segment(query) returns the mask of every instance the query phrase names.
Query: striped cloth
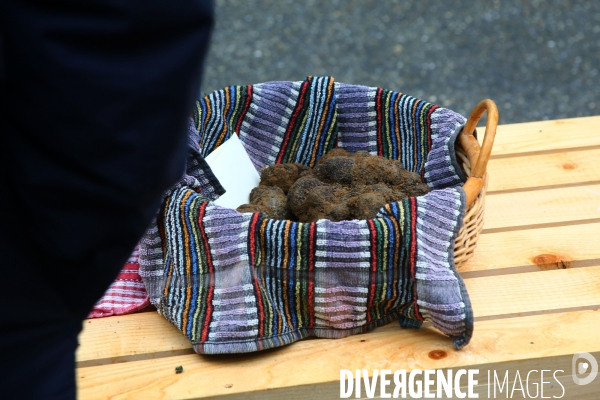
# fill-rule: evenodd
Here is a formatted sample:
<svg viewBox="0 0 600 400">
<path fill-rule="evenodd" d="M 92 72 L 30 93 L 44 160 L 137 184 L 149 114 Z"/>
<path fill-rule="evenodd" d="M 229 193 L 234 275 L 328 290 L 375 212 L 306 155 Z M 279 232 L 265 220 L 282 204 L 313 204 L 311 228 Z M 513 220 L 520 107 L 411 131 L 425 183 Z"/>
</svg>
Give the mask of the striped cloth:
<svg viewBox="0 0 600 400">
<path fill-rule="evenodd" d="M 336 83 L 332 78 L 310 77 L 302 82 L 271 82 L 250 86 L 229 87 L 211 94 L 198 102 L 194 117 L 200 155 L 207 155 L 234 133 L 238 134 L 257 170 L 274 163 L 295 162 L 312 165 L 331 148 L 338 146 L 353 152 L 361 151 L 401 160 L 407 170 L 419 173 L 433 190 L 425 195 L 386 205 L 374 219 L 333 222 L 324 219 L 313 223 L 272 220 L 259 213 L 242 213 L 215 205 L 212 190 L 179 184 L 167 196 L 154 227 L 150 229 L 141 244 L 141 271 L 152 301 L 158 311 L 190 339 L 196 352 L 209 354 L 248 352 L 281 346 L 309 336 L 336 338 L 367 331 L 395 319 L 404 327 L 419 327 L 425 319 L 453 339 L 456 349 L 466 346 L 472 336 L 473 316 L 465 286 L 454 265 L 453 244 L 464 217 L 465 195 L 460 185 L 466 180 L 455 160 L 454 142 L 466 119 L 451 111 L 400 93 L 374 88 Z M 211 171 L 201 169 L 194 172 L 202 175 Z"/>
<path fill-rule="evenodd" d="M 94 318 L 128 314 L 144 309 L 150 304 L 148 295 L 143 282 L 139 274 L 139 246 L 137 246 L 119 273 L 116 279 L 105 293 L 101 299 L 97 302 L 88 316 L 88 318 Z"/>
</svg>

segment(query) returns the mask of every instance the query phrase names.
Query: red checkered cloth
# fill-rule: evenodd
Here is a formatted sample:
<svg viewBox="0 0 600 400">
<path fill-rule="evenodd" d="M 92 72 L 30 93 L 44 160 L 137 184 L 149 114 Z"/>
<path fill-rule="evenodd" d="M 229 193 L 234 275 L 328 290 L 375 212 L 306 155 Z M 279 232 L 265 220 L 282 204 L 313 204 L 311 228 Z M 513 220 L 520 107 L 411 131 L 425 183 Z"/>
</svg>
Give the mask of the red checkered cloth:
<svg viewBox="0 0 600 400">
<path fill-rule="evenodd" d="M 102 297 L 96 304 L 87 318 L 92 318 L 105 317 L 115 315 L 122 315 L 132 313 L 143 309 L 149 305 L 149 298 L 142 280 L 139 274 L 139 248 L 137 245 L 130 257 L 123 267 L 116 279 Z"/>
</svg>

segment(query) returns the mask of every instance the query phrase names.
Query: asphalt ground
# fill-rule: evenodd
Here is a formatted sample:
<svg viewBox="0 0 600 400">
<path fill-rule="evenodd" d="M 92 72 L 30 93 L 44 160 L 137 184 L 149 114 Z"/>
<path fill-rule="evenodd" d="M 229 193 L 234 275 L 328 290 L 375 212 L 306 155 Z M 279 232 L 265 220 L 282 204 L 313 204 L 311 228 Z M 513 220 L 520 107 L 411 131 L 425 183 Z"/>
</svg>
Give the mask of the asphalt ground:
<svg viewBox="0 0 600 400">
<path fill-rule="evenodd" d="M 500 1 L 364 0 L 270 0 L 216 0 L 216 24 L 204 72 L 203 92 L 207 93 L 229 85 L 244 85 L 276 80 L 302 80 L 309 75 L 331 75 L 339 82 L 381 87 L 402 92 L 440 105 L 466 115 L 479 100 L 490 97 L 498 104 L 501 123 L 506 123 L 600 115 L 600 1 L 566 1 L 504 0 Z"/>
</svg>

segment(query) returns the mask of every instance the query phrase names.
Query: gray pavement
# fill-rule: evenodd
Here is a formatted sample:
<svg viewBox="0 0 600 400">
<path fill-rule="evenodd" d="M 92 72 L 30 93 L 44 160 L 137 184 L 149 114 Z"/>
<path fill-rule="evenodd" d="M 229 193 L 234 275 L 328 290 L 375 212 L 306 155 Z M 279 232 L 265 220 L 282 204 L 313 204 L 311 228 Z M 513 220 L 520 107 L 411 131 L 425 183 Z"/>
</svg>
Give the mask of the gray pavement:
<svg viewBox="0 0 600 400">
<path fill-rule="evenodd" d="M 205 67 L 203 92 L 209 92 L 230 85 L 243 85 L 275 80 L 302 80 L 309 75 L 330 75 L 340 82 L 382 87 L 402 92 L 443 106 L 466 115 L 479 100 L 489 97 L 497 102 L 503 123 L 600 115 L 600 1 L 528 0 L 477 1 L 387 0 L 304 0 L 216 0 L 217 21 Z"/>
</svg>

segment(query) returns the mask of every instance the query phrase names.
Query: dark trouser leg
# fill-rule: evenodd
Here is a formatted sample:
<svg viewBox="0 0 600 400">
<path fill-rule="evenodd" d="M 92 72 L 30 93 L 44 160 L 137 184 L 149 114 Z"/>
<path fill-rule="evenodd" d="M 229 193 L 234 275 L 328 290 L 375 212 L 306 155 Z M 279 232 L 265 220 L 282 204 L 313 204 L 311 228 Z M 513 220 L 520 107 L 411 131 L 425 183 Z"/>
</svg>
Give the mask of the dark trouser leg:
<svg viewBox="0 0 600 400">
<path fill-rule="evenodd" d="M 0 90 L 0 215 L 2 235 L 0 244 L 0 398 L 72 398 L 74 394 L 73 352 L 81 322 L 114 278 L 158 208 L 161 193 L 182 174 L 187 151 L 186 144 L 187 121 L 199 84 L 200 66 L 206 50 L 212 19 L 211 2 L 188 0 L 177 2 L 137 2 L 120 0 L 76 2 L 69 0 L 5 0 L 0 5 L 0 26 L 2 38 Z"/>
</svg>

